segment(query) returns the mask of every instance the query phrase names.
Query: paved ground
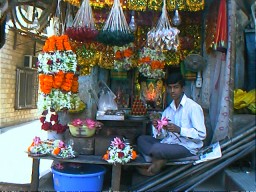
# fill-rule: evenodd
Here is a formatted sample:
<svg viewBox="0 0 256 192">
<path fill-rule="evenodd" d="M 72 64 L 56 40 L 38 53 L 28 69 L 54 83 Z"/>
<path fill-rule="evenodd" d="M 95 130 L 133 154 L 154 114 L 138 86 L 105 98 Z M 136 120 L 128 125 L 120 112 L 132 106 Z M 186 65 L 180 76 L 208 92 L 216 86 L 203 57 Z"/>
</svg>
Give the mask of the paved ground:
<svg viewBox="0 0 256 192">
<path fill-rule="evenodd" d="M 0 152 L 1 156 L 0 167 L 0 182 L 8 183 L 25 184 L 30 183 L 32 168 L 32 159 L 28 157 L 25 151 L 32 141 L 35 136 L 39 136 L 42 139 L 46 139 L 47 135 L 45 131 L 41 130 L 39 120 L 26 123 L 15 126 L 0 129 L 1 130 L 0 137 Z M 52 161 L 50 160 L 40 160 L 40 177 L 50 172 L 50 168 Z"/>
</svg>

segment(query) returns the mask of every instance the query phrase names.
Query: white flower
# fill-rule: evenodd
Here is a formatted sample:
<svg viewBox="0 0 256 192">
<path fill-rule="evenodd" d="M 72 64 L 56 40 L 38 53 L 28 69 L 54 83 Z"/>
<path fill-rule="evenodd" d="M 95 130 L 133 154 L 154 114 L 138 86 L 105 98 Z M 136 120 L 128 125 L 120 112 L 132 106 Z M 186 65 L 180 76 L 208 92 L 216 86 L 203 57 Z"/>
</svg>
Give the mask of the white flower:
<svg viewBox="0 0 256 192">
<path fill-rule="evenodd" d="M 40 53 L 38 56 L 38 72 L 41 73 L 47 74 L 52 73 L 56 73 L 60 71 L 61 70 L 64 72 L 76 72 L 77 64 L 76 54 L 72 51 L 58 51 L 51 53 L 52 52 Z"/>
<path fill-rule="evenodd" d="M 78 94 L 73 94 L 70 92 L 65 93 L 60 90 L 56 89 L 52 89 L 50 94 L 46 95 L 42 93 L 39 93 L 39 96 L 37 105 L 39 112 L 43 111 L 47 109 L 53 108 L 57 111 L 59 111 L 63 109 L 70 109 L 75 106 L 72 106 L 72 104 L 74 104 L 73 100 L 77 100 L 80 101 Z M 77 102 L 77 104 L 79 103 L 81 102 Z"/>
</svg>

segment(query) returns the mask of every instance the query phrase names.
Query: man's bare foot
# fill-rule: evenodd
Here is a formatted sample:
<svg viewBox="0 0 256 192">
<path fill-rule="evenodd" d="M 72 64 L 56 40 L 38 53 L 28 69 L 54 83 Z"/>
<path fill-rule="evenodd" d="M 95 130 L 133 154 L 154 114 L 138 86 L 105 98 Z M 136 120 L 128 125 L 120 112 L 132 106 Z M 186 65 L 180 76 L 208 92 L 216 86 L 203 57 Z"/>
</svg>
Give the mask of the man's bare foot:
<svg viewBox="0 0 256 192">
<path fill-rule="evenodd" d="M 161 170 L 165 165 L 167 161 L 167 160 L 160 159 L 158 160 L 153 160 L 152 164 L 150 166 L 147 171 L 150 173 L 155 174 L 159 173 Z"/>
</svg>

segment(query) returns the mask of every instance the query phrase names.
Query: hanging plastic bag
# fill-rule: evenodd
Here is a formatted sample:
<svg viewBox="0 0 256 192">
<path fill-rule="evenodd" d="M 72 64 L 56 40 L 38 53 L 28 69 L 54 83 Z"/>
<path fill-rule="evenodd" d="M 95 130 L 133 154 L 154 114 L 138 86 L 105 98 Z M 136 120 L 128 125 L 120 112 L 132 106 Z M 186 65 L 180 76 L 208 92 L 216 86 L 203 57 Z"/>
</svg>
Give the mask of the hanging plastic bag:
<svg viewBox="0 0 256 192">
<path fill-rule="evenodd" d="M 107 45 L 118 46 L 122 46 L 126 44 L 130 43 L 134 41 L 134 36 L 131 32 L 128 25 L 122 9 L 121 4 L 119 0 L 114 0 L 114 3 L 112 7 L 108 17 L 103 28 L 100 32 L 98 36 L 98 41 L 102 43 Z"/>
<path fill-rule="evenodd" d="M 84 0 L 75 17 L 73 24 L 73 26 L 66 29 L 66 34 L 73 40 L 79 41 L 82 42 L 91 42 L 95 40 L 98 34 L 98 30 L 95 27 L 95 25 L 93 17 L 92 8 L 91 8 L 89 0 Z"/>
<path fill-rule="evenodd" d="M 115 101 L 115 95 L 113 94 L 109 91 L 102 91 L 102 92 L 99 99 L 99 111 L 115 110 L 117 110 L 118 109 L 117 104 Z"/>
</svg>

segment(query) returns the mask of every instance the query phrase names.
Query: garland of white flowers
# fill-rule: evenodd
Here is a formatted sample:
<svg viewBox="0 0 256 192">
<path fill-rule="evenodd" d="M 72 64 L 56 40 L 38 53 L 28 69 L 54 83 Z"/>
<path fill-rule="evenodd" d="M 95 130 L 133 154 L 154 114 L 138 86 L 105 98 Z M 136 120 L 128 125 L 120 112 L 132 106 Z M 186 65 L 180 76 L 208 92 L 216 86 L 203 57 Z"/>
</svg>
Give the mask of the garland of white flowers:
<svg viewBox="0 0 256 192">
<path fill-rule="evenodd" d="M 38 55 L 38 73 L 45 73 L 43 74 L 55 73 L 59 72 L 61 70 L 64 72 L 76 72 L 77 64 L 76 54 L 72 51 L 57 51 L 52 53 L 50 52 L 49 52 L 41 54 Z"/>
</svg>

